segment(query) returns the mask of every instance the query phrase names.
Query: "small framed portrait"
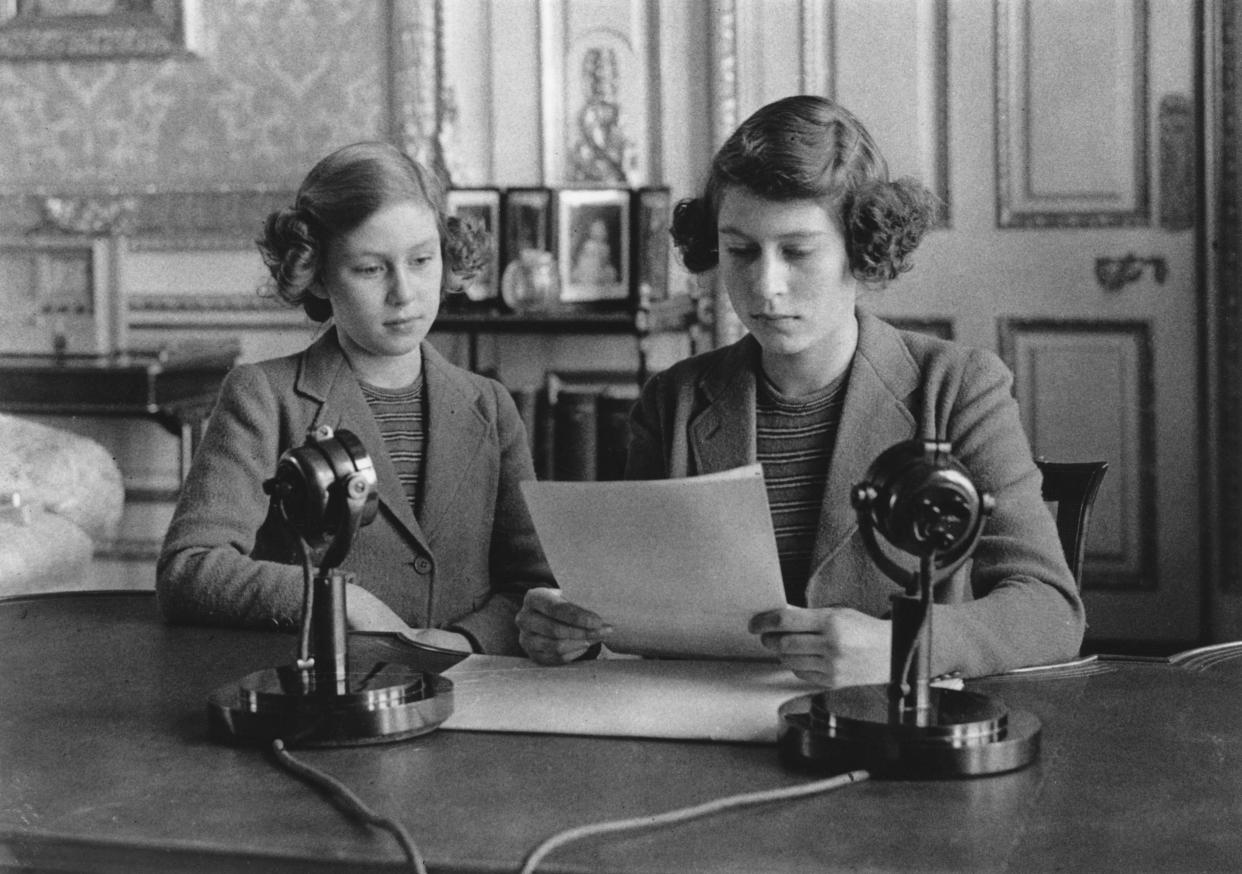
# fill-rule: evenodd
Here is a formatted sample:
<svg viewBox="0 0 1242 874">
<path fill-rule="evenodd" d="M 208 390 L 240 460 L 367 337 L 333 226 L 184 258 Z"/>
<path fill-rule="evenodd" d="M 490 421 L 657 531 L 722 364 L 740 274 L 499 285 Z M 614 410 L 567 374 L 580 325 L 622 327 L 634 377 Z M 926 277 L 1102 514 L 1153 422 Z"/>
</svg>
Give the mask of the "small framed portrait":
<svg viewBox="0 0 1242 874">
<path fill-rule="evenodd" d="M 556 224 L 557 252 L 561 274 L 561 301 L 572 304 L 608 302 L 623 303 L 629 300 L 631 291 L 631 192 L 627 189 L 597 189 L 564 189 L 557 192 Z"/>
<path fill-rule="evenodd" d="M 460 292 L 471 302 L 478 304 L 493 303 L 499 299 L 499 287 L 501 271 L 500 257 L 501 193 L 499 188 L 454 188 L 447 193 L 447 208 L 450 215 L 470 220 L 482 225 L 491 235 L 490 257 L 487 265 L 466 283 Z"/>
<path fill-rule="evenodd" d="M 637 301 L 656 302 L 666 300 L 669 295 L 669 263 L 671 243 L 669 233 L 670 225 L 671 195 L 669 189 L 664 187 L 646 187 L 634 191 L 634 220 L 636 297 Z"/>
<path fill-rule="evenodd" d="M 505 190 L 503 198 L 503 220 L 504 236 L 501 247 L 502 266 L 506 266 L 513 261 L 518 259 L 522 251 L 531 249 L 553 253 L 552 226 L 553 190 L 546 188 L 511 188 Z"/>
</svg>

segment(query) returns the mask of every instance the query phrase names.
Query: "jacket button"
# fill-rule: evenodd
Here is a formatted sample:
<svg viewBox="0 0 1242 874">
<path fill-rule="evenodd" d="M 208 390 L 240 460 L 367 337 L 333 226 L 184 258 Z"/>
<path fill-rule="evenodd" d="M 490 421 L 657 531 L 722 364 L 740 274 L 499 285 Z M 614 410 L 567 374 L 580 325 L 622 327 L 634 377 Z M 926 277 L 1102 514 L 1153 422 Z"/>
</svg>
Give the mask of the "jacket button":
<svg viewBox="0 0 1242 874">
<path fill-rule="evenodd" d="M 432 569 L 432 564 L 431 560 L 424 556 L 419 555 L 414 562 L 414 568 L 417 573 L 421 575 L 426 575 L 430 573 Z"/>
</svg>

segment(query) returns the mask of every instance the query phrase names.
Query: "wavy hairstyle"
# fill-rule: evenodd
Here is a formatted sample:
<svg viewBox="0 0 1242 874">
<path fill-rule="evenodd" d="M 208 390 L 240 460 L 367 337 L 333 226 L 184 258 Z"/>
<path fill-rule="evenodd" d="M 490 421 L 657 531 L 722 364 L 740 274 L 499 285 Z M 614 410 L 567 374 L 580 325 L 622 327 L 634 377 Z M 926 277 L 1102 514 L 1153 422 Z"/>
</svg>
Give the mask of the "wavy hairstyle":
<svg viewBox="0 0 1242 874">
<path fill-rule="evenodd" d="M 301 307 L 313 321 L 324 322 L 332 316 L 331 301 L 313 294 L 330 242 L 352 231 L 381 209 L 397 202 L 411 201 L 427 205 L 434 214 L 440 238 L 443 263 L 442 293 L 486 265 L 492 243 L 486 230 L 471 221 L 445 216 L 445 187 L 429 170 L 391 144 L 368 141 L 347 145 L 321 159 L 306 176 L 297 193 L 293 205 L 273 211 L 265 219 L 262 236 L 255 241 L 271 276 L 265 287 L 283 302 Z"/>
<path fill-rule="evenodd" d="M 731 187 L 742 187 L 760 197 L 776 201 L 810 199 L 824 202 L 844 237 L 851 271 L 862 282 L 880 286 L 911 268 L 911 255 L 935 220 L 940 205 L 934 195 L 913 178 L 889 181 L 887 164 L 869 132 L 852 113 L 827 98 L 799 94 L 764 105 L 739 126 L 714 157 L 703 195 L 680 201 L 675 208 L 670 232 L 687 269 L 698 274 L 718 265 L 717 219 L 723 195 Z"/>
</svg>

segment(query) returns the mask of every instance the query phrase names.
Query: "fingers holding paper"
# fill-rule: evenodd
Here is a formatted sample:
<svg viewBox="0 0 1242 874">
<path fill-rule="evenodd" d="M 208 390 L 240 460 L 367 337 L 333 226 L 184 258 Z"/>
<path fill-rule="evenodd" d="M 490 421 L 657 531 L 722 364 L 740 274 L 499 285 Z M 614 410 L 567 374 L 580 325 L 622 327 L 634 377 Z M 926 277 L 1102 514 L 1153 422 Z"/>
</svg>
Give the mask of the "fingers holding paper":
<svg viewBox="0 0 1242 874">
<path fill-rule="evenodd" d="M 830 688 L 886 682 L 889 674 L 891 639 L 891 622 L 872 617 L 850 608 L 837 607 L 821 608 L 787 607 L 783 609 L 758 614 L 751 619 L 748 630 L 760 635 L 763 646 L 774 653 L 798 678 Z"/>
<path fill-rule="evenodd" d="M 523 605 L 516 616 L 520 644 L 530 657 L 539 664 L 552 665 L 567 663 L 583 655 L 592 646 L 604 640 L 611 629 L 598 614 L 567 601 L 560 589 L 536 588 L 526 592 Z"/>
</svg>

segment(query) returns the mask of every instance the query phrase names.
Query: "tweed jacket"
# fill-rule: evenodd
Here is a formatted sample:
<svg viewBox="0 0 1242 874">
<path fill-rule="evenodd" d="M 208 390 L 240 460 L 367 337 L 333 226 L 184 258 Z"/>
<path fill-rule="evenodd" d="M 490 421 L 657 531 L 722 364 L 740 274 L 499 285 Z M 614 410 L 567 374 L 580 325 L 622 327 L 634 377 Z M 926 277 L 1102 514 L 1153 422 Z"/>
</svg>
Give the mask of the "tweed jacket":
<svg viewBox="0 0 1242 874">
<path fill-rule="evenodd" d="M 992 494 L 997 503 L 968 569 L 937 588 L 932 635 L 933 672 L 973 676 L 1075 657 L 1086 627 L 1082 602 L 1060 546 L 1053 518 L 1041 497 L 1041 478 L 1019 419 L 1010 372 L 994 354 L 893 328 L 874 316 L 859 311 L 859 340 L 849 376 L 837 441 L 832 455 L 807 592 L 809 606 L 847 606 L 881 618 L 890 612 L 890 596 L 901 589 L 874 565 L 863 542 L 850 496 L 877 456 L 896 442 L 918 438 L 947 439 L 980 488 Z M 749 334 L 735 344 L 681 361 L 649 382 L 634 409 L 627 477 L 643 479 L 690 476 L 720 471 L 755 462 L 756 381 L 761 349 Z"/>
<path fill-rule="evenodd" d="M 373 522 L 361 529 L 342 567 L 413 627 L 456 627 L 473 637 L 487 653 L 521 654 L 514 618 L 527 588 L 553 582 L 519 489 L 520 481 L 535 478 L 525 430 L 509 393 L 499 384 L 449 364 L 427 342 L 422 345 L 428 417 L 422 502 L 417 517 L 404 493 L 378 427 L 332 327 L 300 354 L 235 368 L 226 379 L 168 529 L 156 572 L 159 608 L 170 621 L 295 628 L 301 612 L 302 570 L 295 540 L 271 511 L 261 483 L 273 475 L 281 453 L 303 443 L 308 429 L 323 425 L 354 431 L 372 458 L 378 481 L 379 509 Z"/>
</svg>

